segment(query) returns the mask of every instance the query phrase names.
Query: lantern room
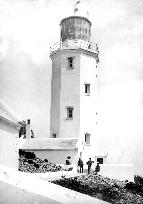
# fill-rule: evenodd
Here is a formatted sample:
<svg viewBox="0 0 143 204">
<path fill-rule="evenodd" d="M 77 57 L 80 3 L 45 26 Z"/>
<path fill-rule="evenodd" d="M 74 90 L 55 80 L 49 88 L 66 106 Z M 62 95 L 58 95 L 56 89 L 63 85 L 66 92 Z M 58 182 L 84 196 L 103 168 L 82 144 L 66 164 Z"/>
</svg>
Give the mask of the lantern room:
<svg viewBox="0 0 143 204">
<path fill-rule="evenodd" d="M 60 24 L 61 30 L 61 41 L 63 42 L 67 40 L 83 40 L 89 42 L 90 42 L 91 32 L 91 23 L 87 18 L 79 16 L 71 16 L 66 18 L 65 18 L 61 20 Z"/>
</svg>

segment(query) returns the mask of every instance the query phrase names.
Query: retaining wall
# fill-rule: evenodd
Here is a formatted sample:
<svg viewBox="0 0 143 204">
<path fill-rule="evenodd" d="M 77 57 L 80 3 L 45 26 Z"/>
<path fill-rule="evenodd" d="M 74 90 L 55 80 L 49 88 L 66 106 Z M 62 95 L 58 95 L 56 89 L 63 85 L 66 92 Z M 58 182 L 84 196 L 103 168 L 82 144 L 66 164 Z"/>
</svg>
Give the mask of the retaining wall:
<svg viewBox="0 0 143 204">
<path fill-rule="evenodd" d="M 40 179 L 37 179 L 26 173 L 19 172 L 13 169 L 8 168 L 4 166 L 0 165 L 0 203 L 3 204 L 42 204 L 56 204 L 60 203 L 71 204 L 107 204 L 107 202 L 102 201 L 98 199 L 82 194 L 66 188 L 57 185 Z"/>
</svg>

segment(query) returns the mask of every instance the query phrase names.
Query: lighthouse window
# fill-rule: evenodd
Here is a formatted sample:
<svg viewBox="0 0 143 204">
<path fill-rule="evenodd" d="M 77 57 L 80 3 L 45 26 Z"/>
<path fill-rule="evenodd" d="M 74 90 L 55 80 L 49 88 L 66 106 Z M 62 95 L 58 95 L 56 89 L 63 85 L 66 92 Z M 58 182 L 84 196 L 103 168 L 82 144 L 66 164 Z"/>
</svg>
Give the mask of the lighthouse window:
<svg viewBox="0 0 143 204">
<path fill-rule="evenodd" d="M 74 68 L 73 65 L 73 57 L 69 57 L 68 60 L 68 68 L 73 69 Z"/>
<path fill-rule="evenodd" d="M 73 107 L 67 107 L 67 119 L 73 119 Z"/>
<path fill-rule="evenodd" d="M 85 95 L 90 95 L 90 84 L 86 83 L 85 86 Z"/>
<path fill-rule="evenodd" d="M 87 133 L 85 135 L 85 143 L 86 145 L 90 145 L 90 135 L 91 134 Z"/>
</svg>

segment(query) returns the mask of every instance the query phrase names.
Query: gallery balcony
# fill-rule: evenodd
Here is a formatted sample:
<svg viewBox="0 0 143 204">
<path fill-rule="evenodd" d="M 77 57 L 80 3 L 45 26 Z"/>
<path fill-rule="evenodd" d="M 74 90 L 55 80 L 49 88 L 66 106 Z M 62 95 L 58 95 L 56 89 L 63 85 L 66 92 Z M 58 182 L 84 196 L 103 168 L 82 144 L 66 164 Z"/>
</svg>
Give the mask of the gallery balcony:
<svg viewBox="0 0 143 204">
<path fill-rule="evenodd" d="M 54 54 L 55 53 L 60 50 L 73 49 L 80 49 L 88 51 L 93 53 L 97 55 L 99 54 L 99 52 L 97 44 L 94 42 L 88 42 L 83 40 L 79 40 L 75 39 L 77 40 L 67 40 L 63 42 L 58 42 L 51 46 L 50 49 L 50 56 Z"/>
</svg>

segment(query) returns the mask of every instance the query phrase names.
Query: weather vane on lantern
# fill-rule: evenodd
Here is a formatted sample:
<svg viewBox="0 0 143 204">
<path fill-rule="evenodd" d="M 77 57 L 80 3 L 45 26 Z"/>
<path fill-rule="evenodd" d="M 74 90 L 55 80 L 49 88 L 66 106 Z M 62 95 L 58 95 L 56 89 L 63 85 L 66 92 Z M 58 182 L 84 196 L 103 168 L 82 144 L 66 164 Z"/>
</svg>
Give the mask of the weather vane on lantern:
<svg viewBox="0 0 143 204">
<path fill-rule="evenodd" d="M 75 2 L 74 7 L 74 16 L 76 13 L 77 12 L 79 11 L 79 7 L 78 9 L 80 3 L 82 2 L 79 0 Z M 87 18 L 89 18 L 89 12 L 88 11 L 86 12 Z"/>
<path fill-rule="evenodd" d="M 75 14 L 79 9 L 78 10 L 78 6 L 80 2 L 81 1 L 76 1 L 76 3 L 74 5 L 74 16 Z"/>
</svg>

